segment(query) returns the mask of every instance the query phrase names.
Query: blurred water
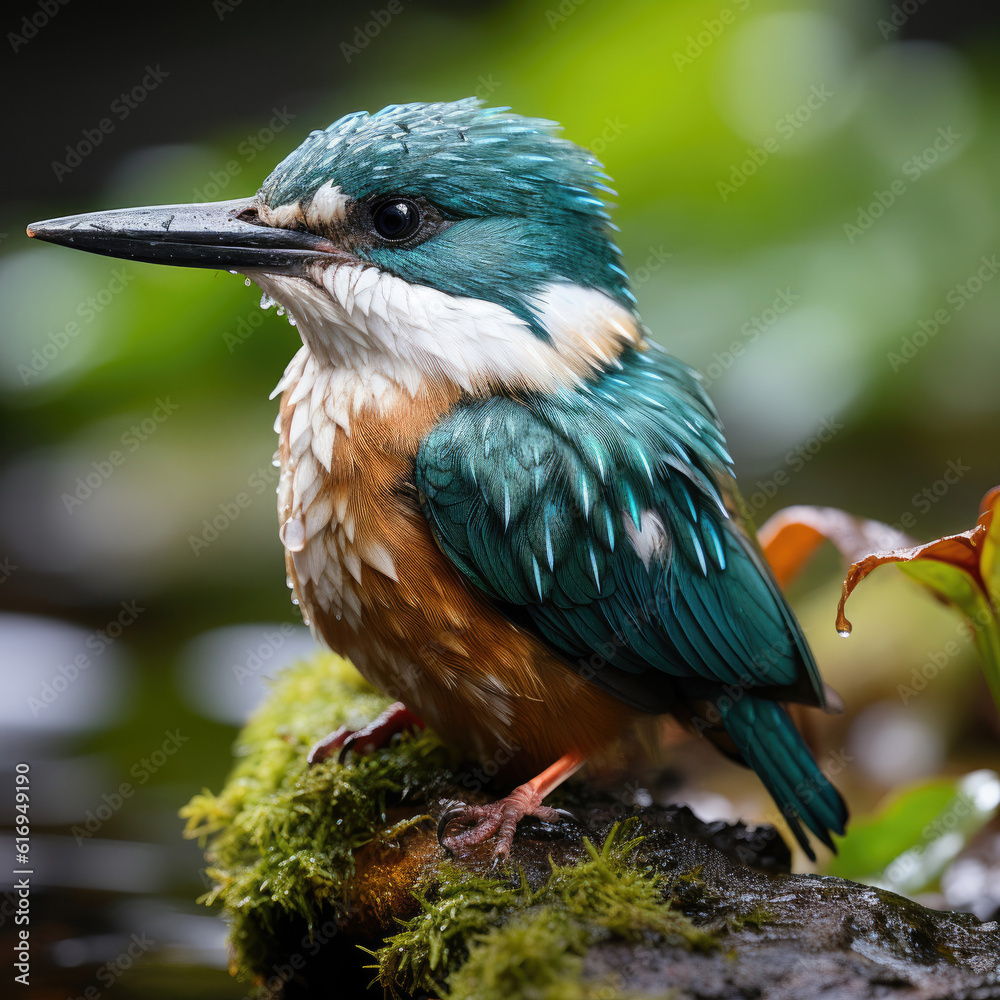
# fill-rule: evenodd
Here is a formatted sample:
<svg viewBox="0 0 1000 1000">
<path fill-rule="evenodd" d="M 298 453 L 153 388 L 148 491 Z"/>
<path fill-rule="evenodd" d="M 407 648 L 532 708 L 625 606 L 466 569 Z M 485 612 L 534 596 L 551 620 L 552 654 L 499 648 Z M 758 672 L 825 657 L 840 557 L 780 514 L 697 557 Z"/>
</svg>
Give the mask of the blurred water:
<svg viewBox="0 0 1000 1000">
<path fill-rule="evenodd" d="M 19 863 L 0 883 L 0 940 L 13 940 L 17 874 L 30 869 L 33 983 L 78 993 L 123 982 L 122 995 L 169 995 L 182 988 L 196 996 L 240 996 L 242 987 L 226 975 L 225 925 L 217 916 L 195 906 L 195 898 L 210 887 L 199 847 L 180 838 L 176 809 L 207 780 L 217 786 L 228 764 L 227 743 L 266 692 L 266 678 L 316 647 L 306 628 L 286 622 L 251 624 L 213 630 L 193 639 L 177 653 L 173 682 L 156 712 L 147 710 L 149 666 L 140 666 L 128 629 L 139 624 L 132 608 L 101 630 L 92 631 L 41 616 L 0 614 L 0 681 L 6 697 L 0 702 L 0 742 L 6 758 L 29 763 L 30 868 Z M 13 800 L 3 803 L 0 853 L 15 857 Z"/>
</svg>

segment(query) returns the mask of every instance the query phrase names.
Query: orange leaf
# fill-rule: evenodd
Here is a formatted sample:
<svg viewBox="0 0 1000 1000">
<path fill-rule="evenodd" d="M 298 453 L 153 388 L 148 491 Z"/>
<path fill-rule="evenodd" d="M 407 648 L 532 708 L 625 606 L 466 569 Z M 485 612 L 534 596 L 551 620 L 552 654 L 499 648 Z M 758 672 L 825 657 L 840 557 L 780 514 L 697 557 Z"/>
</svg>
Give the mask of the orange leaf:
<svg viewBox="0 0 1000 1000">
<path fill-rule="evenodd" d="M 845 559 L 852 562 L 871 552 L 915 544 L 908 536 L 879 521 L 856 517 L 836 508 L 800 505 L 786 508 L 773 515 L 758 532 L 758 538 L 767 559 L 780 585 L 784 588 L 802 570 L 809 559 L 824 540 L 830 540 Z"/>
</svg>

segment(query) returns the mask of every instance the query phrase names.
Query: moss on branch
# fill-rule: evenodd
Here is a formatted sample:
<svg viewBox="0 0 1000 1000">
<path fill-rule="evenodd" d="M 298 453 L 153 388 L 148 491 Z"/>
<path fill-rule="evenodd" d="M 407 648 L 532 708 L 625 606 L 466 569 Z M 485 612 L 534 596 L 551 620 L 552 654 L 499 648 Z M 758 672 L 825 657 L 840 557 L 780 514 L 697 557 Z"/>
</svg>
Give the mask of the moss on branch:
<svg viewBox="0 0 1000 1000">
<path fill-rule="evenodd" d="M 800 1000 L 829 995 L 921 997 L 963 995 L 1000 998 L 1000 929 L 966 914 L 939 914 L 902 898 L 840 879 L 788 874 L 788 851 L 772 829 L 700 822 L 686 807 L 626 808 L 586 784 L 566 792 L 580 825 L 523 820 L 507 868 L 492 870 L 488 843 L 461 859 L 449 859 L 437 843 L 433 821 L 453 798 L 484 799 L 463 787 L 461 766 L 431 732 L 407 735 L 386 749 L 309 768 L 305 759 L 311 744 L 343 724 L 358 729 L 387 705 L 346 662 L 327 653 L 284 672 L 238 739 L 234 769 L 219 795 L 204 791 L 184 807 L 188 835 L 205 843 L 214 885 L 203 901 L 222 905 L 229 921 L 233 972 L 253 979 L 265 995 L 285 998 L 357 996 L 371 984 L 375 994 L 467 1000 L 577 1000 L 754 996 Z"/>
</svg>

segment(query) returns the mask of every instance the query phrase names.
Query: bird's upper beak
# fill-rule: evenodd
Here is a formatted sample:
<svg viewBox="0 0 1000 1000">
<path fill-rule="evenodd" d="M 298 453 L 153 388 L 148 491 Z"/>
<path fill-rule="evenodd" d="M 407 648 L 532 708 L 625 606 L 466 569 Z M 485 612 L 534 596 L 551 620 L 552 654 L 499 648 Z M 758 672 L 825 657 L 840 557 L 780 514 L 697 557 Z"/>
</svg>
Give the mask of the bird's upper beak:
<svg viewBox="0 0 1000 1000">
<path fill-rule="evenodd" d="M 272 273 L 301 274 L 312 262 L 325 257 L 345 255 L 329 240 L 311 233 L 267 226 L 248 220 L 256 218 L 252 197 L 213 203 L 172 205 L 112 210 L 54 219 L 31 224 L 27 228 L 27 236 L 103 255 L 145 262 L 241 271 L 264 271 Z"/>
</svg>

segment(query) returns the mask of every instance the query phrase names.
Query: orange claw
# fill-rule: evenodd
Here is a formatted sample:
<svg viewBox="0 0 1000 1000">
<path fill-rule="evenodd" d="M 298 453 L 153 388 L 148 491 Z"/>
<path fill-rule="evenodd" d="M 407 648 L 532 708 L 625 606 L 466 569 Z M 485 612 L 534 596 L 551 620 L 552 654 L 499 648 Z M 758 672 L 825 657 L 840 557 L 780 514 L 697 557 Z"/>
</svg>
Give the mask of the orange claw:
<svg viewBox="0 0 1000 1000">
<path fill-rule="evenodd" d="M 564 755 L 534 778 L 514 789 L 510 794 L 495 802 L 481 805 L 455 802 L 441 815 L 438 826 L 438 840 L 448 853 L 472 847 L 495 835 L 494 860 L 505 859 L 509 856 L 517 823 L 526 816 L 534 816 L 551 822 L 568 813 L 543 805 L 543 800 L 559 785 L 586 763 L 581 754 L 575 751 Z M 467 830 L 450 836 L 446 835 L 447 828 L 454 819 L 470 825 Z"/>
</svg>

